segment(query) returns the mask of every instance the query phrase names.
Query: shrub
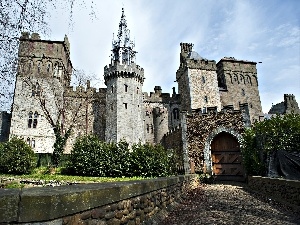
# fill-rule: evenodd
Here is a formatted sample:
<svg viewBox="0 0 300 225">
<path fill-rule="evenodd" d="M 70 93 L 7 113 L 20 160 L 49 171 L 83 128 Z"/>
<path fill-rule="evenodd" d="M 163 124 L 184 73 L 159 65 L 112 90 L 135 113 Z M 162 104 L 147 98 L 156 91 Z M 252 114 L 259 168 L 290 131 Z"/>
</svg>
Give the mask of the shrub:
<svg viewBox="0 0 300 225">
<path fill-rule="evenodd" d="M 132 149 L 131 158 L 131 167 L 133 176 L 152 177 L 167 176 L 172 174 L 172 164 L 171 166 L 172 158 L 172 154 L 168 155 L 168 152 L 160 145 L 152 145 L 148 143 L 143 145 L 139 144 L 133 145 Z"/>
<path fill-rule="evenodd" d="M 278 115 L 268 120 L 261 121 L 254 124 L 251 129 L 247 129 L 243 135 L 242 152 L 243 159 L 246 170 L 249 175 L 265 175 L 265 171 L 267 170 L 267 156 L 278 150 L 293 151 L 300 151 L 300 115 L 290 114 L 284 115 Z"/>
<path fill-rule="evenodd" d="M 166 176 L 172 174 L 172 167 L 171 165 L 173 154 L 169 154 L 161 145 L 137 144 L 132 146 L 132 150 L 129 149 L 129 145 L 125 141 L 121 141 L 118 143 L 107 143 L 100 141 L 97 137 L 91 136 L 85 136 L 87 137 L 78 138 L 71 152 L 67 166 L 67 170 L 76 175 L 96 176 L 117 177 L 129 177 L 136 176 L 149 177 Z"/>
<path fill-rule="evenodd" d="M 31 147 L 27 144 L 21 139 L 14 137 L 10 140 L 10 141 L 6 142 L 0 146 L 0 155 L 1 159 L 0 160 L 1 166 L 0 168 L 1 172 L 5 173 L 16 174 L 29 174 L 36 166 L 36 159 L 35 154 Z"/>
</svg>

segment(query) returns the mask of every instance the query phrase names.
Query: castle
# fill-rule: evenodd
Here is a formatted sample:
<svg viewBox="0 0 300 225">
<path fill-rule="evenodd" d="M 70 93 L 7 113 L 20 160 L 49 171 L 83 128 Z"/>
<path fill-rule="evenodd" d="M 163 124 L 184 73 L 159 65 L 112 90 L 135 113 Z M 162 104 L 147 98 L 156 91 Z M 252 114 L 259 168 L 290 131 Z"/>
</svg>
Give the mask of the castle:
<svg viewBox="0 0 300 225">
<path fill-rule="evenodd" d="M 123 8 L 117 38 L 112 41 L 112 52 L 111 63 L 104 68 L 104 78 L 107 88 L 98 89 L 91 87 L 88 81 L 86 87 L 81 86 L 73 88 L 70 84 L 73 67 L 70 57 L 70 45 L 67 37 L 62 41 L 41 40 L 38 34 L 23 33 L 20 39 L 19 60 L 12 111 L 10 130 L 10 136 L 20 136 L 38 153 L 48 153 L 53 151 L 53 145 L 55 138 L 52 125 L 59 123 L 63 132 L 72 131 L 67 143 L 65 151 L 69 153 L 77 137 L 89 134 L 94 134 L 104 141 L 113 142 L 125 140 L 130 144 L 141 142 L 161 143 L 167 147 L 177 148 L 184 153 L 185 169 L 190 170 L 191 166 L 197 169 L 217 172 L 218 168 L 213 168 L 213 164 L 217 165 L 218 154 L 213 155 L 212 146 L 215 146 L 216 150 L 230 142 L 228 149 L 237 149 L 243 127 L 248 126 L 263 115 L 258 88 L 256 62 L 236 59 L 232 57 L 224 57 L 218 62 L 201 57 L 197 52 L 193 51 L 193 44 L 187 43 L 181 43 L 180 64 L 176 74 L 176 81 L 178 85 L 178 94 L 173 87 L 173 94 L 163 93 L 160 86 L 155 86 L 154 91 L 149 94 L 142 91 L 145 76 L 143 68 L 136 64 L 134 45 L 130 38 L 130 34 Z M 231 162 L 240 164 L 240 155 Z M 243 172 L 238 168 L 234 174 L 239 176 Z M 227 174 L 224 167 L 220 173 Z M 194 129 L 200 130 L 195 133 Z M 200 143 L 195 147 L 196 142 Z"/>
</svg>

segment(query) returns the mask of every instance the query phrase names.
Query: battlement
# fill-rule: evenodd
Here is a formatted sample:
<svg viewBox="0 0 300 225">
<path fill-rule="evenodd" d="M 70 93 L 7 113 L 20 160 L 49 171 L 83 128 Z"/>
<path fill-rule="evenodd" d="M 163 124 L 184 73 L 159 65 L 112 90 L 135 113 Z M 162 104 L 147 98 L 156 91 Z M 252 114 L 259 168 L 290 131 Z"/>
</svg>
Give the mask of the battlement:
<svg viewBox="0 0 300 225">
<path fill-rule="evenodd" d="M 144 81 L 144 69 L 138 65 L 137 65 L 134 63 L 133 63 L 129 65 L 125 64 L 121 64 L 117 62 L 113 63 L 115 64 L 109 64 L 109 66 L 105 66 L 104 69 L 104 75 L 105 85 L 107 82 L 107 80 L 112 78 L 119 77 L 132 77 L 137 78 L 142 84 Z"/>
<path fill-rule="evenodd" d="M 101 98 L 106 97 L 106 88 L 99 88 L 98 90 L 95 88 L 88 85 L 86 86 L 88 87 L 78 86 L 74 88 L 75 87 L 71 86 L 67 87 L 65 91 L 65 97 L 84 98 Z"/>
<path fill-rule="evenodd" d="M 150 94 L 149 96 L 147 92 L 143 92 L 144 100 L 144 102 L 151 102 L 164 103 L 175 102 L 179 102 L 180 100 L 180 95 L 175 93 L 175 88 L 173 88 L 173 92 L 172 96 L 170 93 L 162 93 L 162 91 L 161 86 L 155 86 L 154 91 L 155 92 L 150 92 Z"/>
<path fill-rule="evenodd" d="M 257 73 L 256 66 L 257 63 L 255 62 L 244 60 L 240 60 L 236 59 L 233 57 L 224 57 L 217 63 L 217 67 L 218 71 L 224 70 L 225 71 L 229 71 L 244 72 Z"/>
</svg>

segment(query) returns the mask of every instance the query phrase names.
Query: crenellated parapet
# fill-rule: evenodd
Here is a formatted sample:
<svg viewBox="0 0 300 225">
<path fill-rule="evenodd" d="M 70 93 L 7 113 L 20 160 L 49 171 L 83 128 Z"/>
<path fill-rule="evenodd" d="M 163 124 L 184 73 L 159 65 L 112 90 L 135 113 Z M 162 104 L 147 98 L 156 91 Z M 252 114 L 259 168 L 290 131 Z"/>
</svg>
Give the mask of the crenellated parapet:
<svg viewBox="0 0 300 225">
<path fill-rule="evenodd" d="M 175 93 L 175 88 L 173 88 L 173 92 L 172 95 L 169 93 L 162 93 L 162 91 L 161 86 L 155 86 L 154 91 L 155 92 L 151 92 L 148 94 L 147 92 L 143 92 L 144 102 L 153 103 L 180 103 L 180 95 Z"/>
<path fill-rule="evenodd" d="M 121 77 L 126 78 L 134 78 L 138 79 L 139 82 L 143 84 L 145 78 L 144 77 L 144 69 L 138 65 L 134 64 L 136 63 L 129 64 L 131 65 L 121 64 L 116 62 L 113 64 L 108 65 L 110 66 L 105 66 L 104 69 L 104 76 L 105 84 L 107 84 L 107 81 L 110 79 Z"/>
<path fill-rule="evenodd" d="M 99 88 L 97 91 L 97 89 L 92 87 L 88 87 L 78 86 L 74 88 L 73 86 L 70 86 L 66 88 L 64 94 L 65 97 L 78 98 L 95 99 L 101 99 L 105 100 L 106 96 L 106 88 Z"/>
</svg>

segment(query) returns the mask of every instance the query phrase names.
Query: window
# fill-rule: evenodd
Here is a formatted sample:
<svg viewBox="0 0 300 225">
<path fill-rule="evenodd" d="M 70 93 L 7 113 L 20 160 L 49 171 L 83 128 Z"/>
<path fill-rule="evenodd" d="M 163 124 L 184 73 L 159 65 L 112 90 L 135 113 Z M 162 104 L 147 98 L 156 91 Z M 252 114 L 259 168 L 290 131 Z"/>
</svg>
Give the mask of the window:
<svg viewBox="0 0 300 225">
<path fill-rule="evenodd" d="M 47 72 L 48 74 L 51 70 L 51 62 L 48 62 L 47 67 Z"/>
<path fill-rule="evenodd" d="M 179 110 L 180 109 L 176 108 L 174 109 L 173 110 L 173 118 L 175 119 L 179 119 Z"/>
<path fill-rule="evenodd" d="M 114 88 L 115 87 L 111 86 L 111 93 L 114 93 Z"/>
<path fill-rule="evenodd" d="M 38 62 L 38 68 L 37 69 L 39 74 L 41 71 L 42 63 L 40 62 Z"/>
<path fill-rule="evenodd" d="M 54 77 L 58 77 L 59 76 L 58 72 L 59 73 L 58 69 L 59 70 L 57 61 L 54 65 L 54 69 L 53 74 Z"/>
<path fill-rule="evenodd" d="M 32 86 L 32 96 L 40 96 L 41 90 L 41 88 L 39 84 L 37 82 L 36 84 Z"/>
<path fill-rule="evenodd" d="M 206 113 L 207 112 L 206 107 L 203 107 L 202 109 L 202 113 Z"/>
<path fill-rule="evenodd" d="M 242 95 L 245 96 L 245 91 L 246 90 L 242 89 Z"/>
<path fill-rule="evenodd" d="M 202 82 L 205 83 L 205 78 L 206 77 L 202 76 Z"/>
<path fill-rule="evenodd" d="M 34 114 L 33 124 L 33 128 L 36 128 L 37 126 L 38 120 L 37 122 L 38 114 L 36 111 Z"/>
<path fill-rule="evenodd" d="M 150 125 L 151 133 L 153 133 L 153 125 Z"/>
<path fill-rule="evenodd" d="M 33 120 L 32 119 L 33 113 L 30 111 L 28 115 L 28 128 L 31 128 Z"/>
<path fill-rule="evenodd" d="M 149 124 L 147 124 L 146 127 L 147 133 L 149 133 Z"/>
<path fill-rule="evenodd" d="M 208 103 L 208 97 L 206 95 L 204 98 L 205 103 Z"/>
<path fill-rule="evenodd" d="M 127 103 L 123 103 L 125 108 L 126 110 L 127 108 Z"/>
<path fill-rule="evenodd" d="M 139 87 L 138 86 L 136 92 L 138 95 L 139 91 Z"/>
<path fill-rule="evenodd" d="M 31 145 L 34 149 L 35 147 L 35 140 L 33 139 L 32 138 Z"/>
<path fill-rule="evenodd" d="M 28 136 L 27 140 L 27 144 L 30 145 L 30 138 Z"/>
<path fill-rule="evenodd" d="M 125 84 L 124 86 L 125 88 L 125 92 L 129 91 L 128 90 L 128 85 Z"/>
</svg>

